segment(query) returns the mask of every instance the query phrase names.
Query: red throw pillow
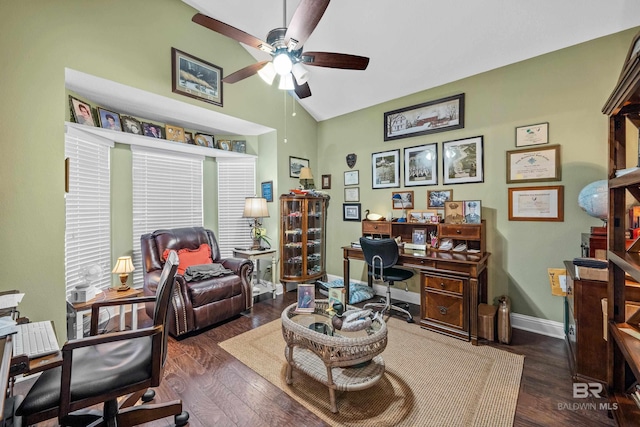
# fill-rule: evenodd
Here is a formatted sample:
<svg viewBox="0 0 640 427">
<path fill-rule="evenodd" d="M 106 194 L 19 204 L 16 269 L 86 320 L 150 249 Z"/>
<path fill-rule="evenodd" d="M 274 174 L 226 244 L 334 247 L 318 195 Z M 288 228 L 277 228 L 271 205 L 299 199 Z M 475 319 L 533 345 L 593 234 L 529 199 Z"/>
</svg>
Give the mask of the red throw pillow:
<svg viewBox="0 0 640 427">
<path fill-rule="evenodd" d="M 177 251 L 179 259 L 179 264 L 177 270 L 177 274 L 184 275 L 185 270 L 190 266 L 194 265 L 207 264 L 212 263 L 211 250 L 210 246 L 207 244 L 203 244 L 197 249 L 189 249 L 185 248 Z M 173 249 L 166 249 L 163 253 L 163 259 L 167 259 L 169 252 Z"/>
</svg>

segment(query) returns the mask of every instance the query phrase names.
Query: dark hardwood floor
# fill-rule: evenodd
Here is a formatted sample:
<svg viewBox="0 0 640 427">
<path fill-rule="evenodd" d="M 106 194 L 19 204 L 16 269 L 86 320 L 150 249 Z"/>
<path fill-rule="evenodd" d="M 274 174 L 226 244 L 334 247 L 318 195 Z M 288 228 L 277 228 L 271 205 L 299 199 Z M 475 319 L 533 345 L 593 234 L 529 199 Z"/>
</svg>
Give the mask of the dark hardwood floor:
<svg viewBox="0 0 640 427">
<path fill-rule="evenodd" d="M 221 349 L 218 343 L 278 318 L 285 307 L 296 300 L 295 292 L 288 292 L 274 300 L 267 295 L 254 305 L 252 312 L 238 317 L 196 335 L 178 341 L 169 338 L 169 353 L 165 369 L 165 378 L 157 391 L 156 402 L 182 398 L 184 407 L 190 414 L 189 425 L 193 427 L 232 426 L 327 426 L 324 422 L 276 387 Z M 576 399 L 572 397 L 572 381 L 567 359 L 565 341 L 515 329 L 511 345 L 483 342 L 482 345 L 489 345 L 526 356 L 514 426 L 613 426 L 615 422 L 607 416 L 607 411 L 599 409 L 600 403 L 606 404 L 606 399 Z M 16 384 L 16 393 L 25 394 L 33 380 L 26 380 Z M 155 426 L 172 425 L 172 418 L 146 425 Z M 418 318 L 419 306 L 412 305 L 410 311 Z M 53 420 L 40 426 L 57 426 Z"/>
</svg>

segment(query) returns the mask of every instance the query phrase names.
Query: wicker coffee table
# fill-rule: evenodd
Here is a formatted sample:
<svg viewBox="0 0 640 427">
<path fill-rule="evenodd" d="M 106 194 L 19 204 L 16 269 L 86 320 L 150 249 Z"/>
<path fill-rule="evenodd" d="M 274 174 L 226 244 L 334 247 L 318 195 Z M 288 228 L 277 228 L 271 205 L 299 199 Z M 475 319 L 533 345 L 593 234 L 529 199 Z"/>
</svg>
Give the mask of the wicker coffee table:
<svg viewBox="0 0 640 427">
<path fill-rule="evenodd" d="M 331 318 L 326 312 L 328 300 L 317 300 L 314 313 L 295 313 L 296 304 L 292 304 L 284 310 L 281 316 L 283 337 L 286 343 L 285 354 L 288 364 L 286 374 L 287 384 L 292 384 L 292 372 L 294 368 L 304 373 L 328 387 L 331 411 L 338 413 L 335 397 L 335 390 L 344 391 L 353 391 L 365 389 L 373 385 L 382 378 L 385 368 L 381 354 L 387 344 L 387 328 L 385 322 L 376 319 L 368 329 L 354 332 L 332 331 Z M 315 331 L 324 330 L 332 335 Z M 347 309 L 353 309 L 358 307 L 348 306 Z"/>
</svg>

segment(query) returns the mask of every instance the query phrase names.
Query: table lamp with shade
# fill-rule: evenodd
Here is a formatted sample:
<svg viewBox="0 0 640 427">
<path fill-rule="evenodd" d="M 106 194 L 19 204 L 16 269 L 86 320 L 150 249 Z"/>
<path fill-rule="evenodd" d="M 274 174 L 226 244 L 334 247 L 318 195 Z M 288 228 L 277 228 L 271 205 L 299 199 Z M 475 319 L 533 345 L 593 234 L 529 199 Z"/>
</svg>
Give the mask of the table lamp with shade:
<svg viewBox="0 0 640 427">
<path fill-rule="evenodd" d="M 302 167 L 300 173 L 300 177 L 299 175 L 300 182 L 304 190 L 315 189 L 314 180 L 310 167 Z"/>
<path fill-rule="evenodd" d="M 113 269 L 111 273 L 119 274 L 121 285 L 115 289 L 118 291 L 125 291 L 129 289 L 129 286 L 127 285 L 128 275 L 136 269 L 133 265 L 132 260 L 130 256 L 124 256 L 118 258 L 116 264 Z"/>
<path fill-rule="evenodd" d="M 404 215 L 400 218 L 399 218 L 397 222 L 406 222 L 405 206 L 405 202 L 401 194 L 397 193 L 395 193 L 392 197 L 392 198 L 394 202 L 399 200 L 402 206 L 403 214 Z"/>
<path fill-rule="evenodd" d="M 260 219 L 269 216 L 266 199 L 262 197 L 247 197 L 245 200 L 245 205 L 242 217 L 245 218 L 253 218 L 253 222 L 251 225 L 251 236 L 253 240 L 253 244 L 250 250 L 257 250 L 261 248 L 260 241 L 260 234 L 258 230 L 260 229 L 262 225 Z"/>
</svg>

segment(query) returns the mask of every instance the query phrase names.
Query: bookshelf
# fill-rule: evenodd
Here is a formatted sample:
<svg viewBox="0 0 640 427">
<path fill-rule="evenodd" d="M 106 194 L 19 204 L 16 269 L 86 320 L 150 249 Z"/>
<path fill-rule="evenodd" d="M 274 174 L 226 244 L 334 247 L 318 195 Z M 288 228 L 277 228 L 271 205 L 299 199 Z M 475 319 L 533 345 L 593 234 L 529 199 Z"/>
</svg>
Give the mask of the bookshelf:
<svg viewBox="0 0 640 427">
<path fill-rule="evenodd" d="M 626 252 L 625 226 L 626 212 L 626 194 L 629 193 L 636 201 L 640 201 L 640 170 L 626 164 L 627 132 L 629 126 L 640 127 L 640 32 L 634 38 L 630 47 L 619 79 L 602 112 L 609 117 L 609 193 L 608 242 L 609 277 L 607 293 L 609 303 L 607 317 L 610 338 L 607 343 L 608 360 L 607 379 L 609 394 L 612 404 L 618 407 L 612 412 L 619 426 L 640 425 L 640 409 L 631 396 L 636 383 L 640 380 L 640 340 L 624 331 L 627 327 L 638 331 L 637 326 L 626 324 L 625 309 L 627 298 L 625 280 L 626 274 L 640 282 L 640 254 Z"/>
</svg>

